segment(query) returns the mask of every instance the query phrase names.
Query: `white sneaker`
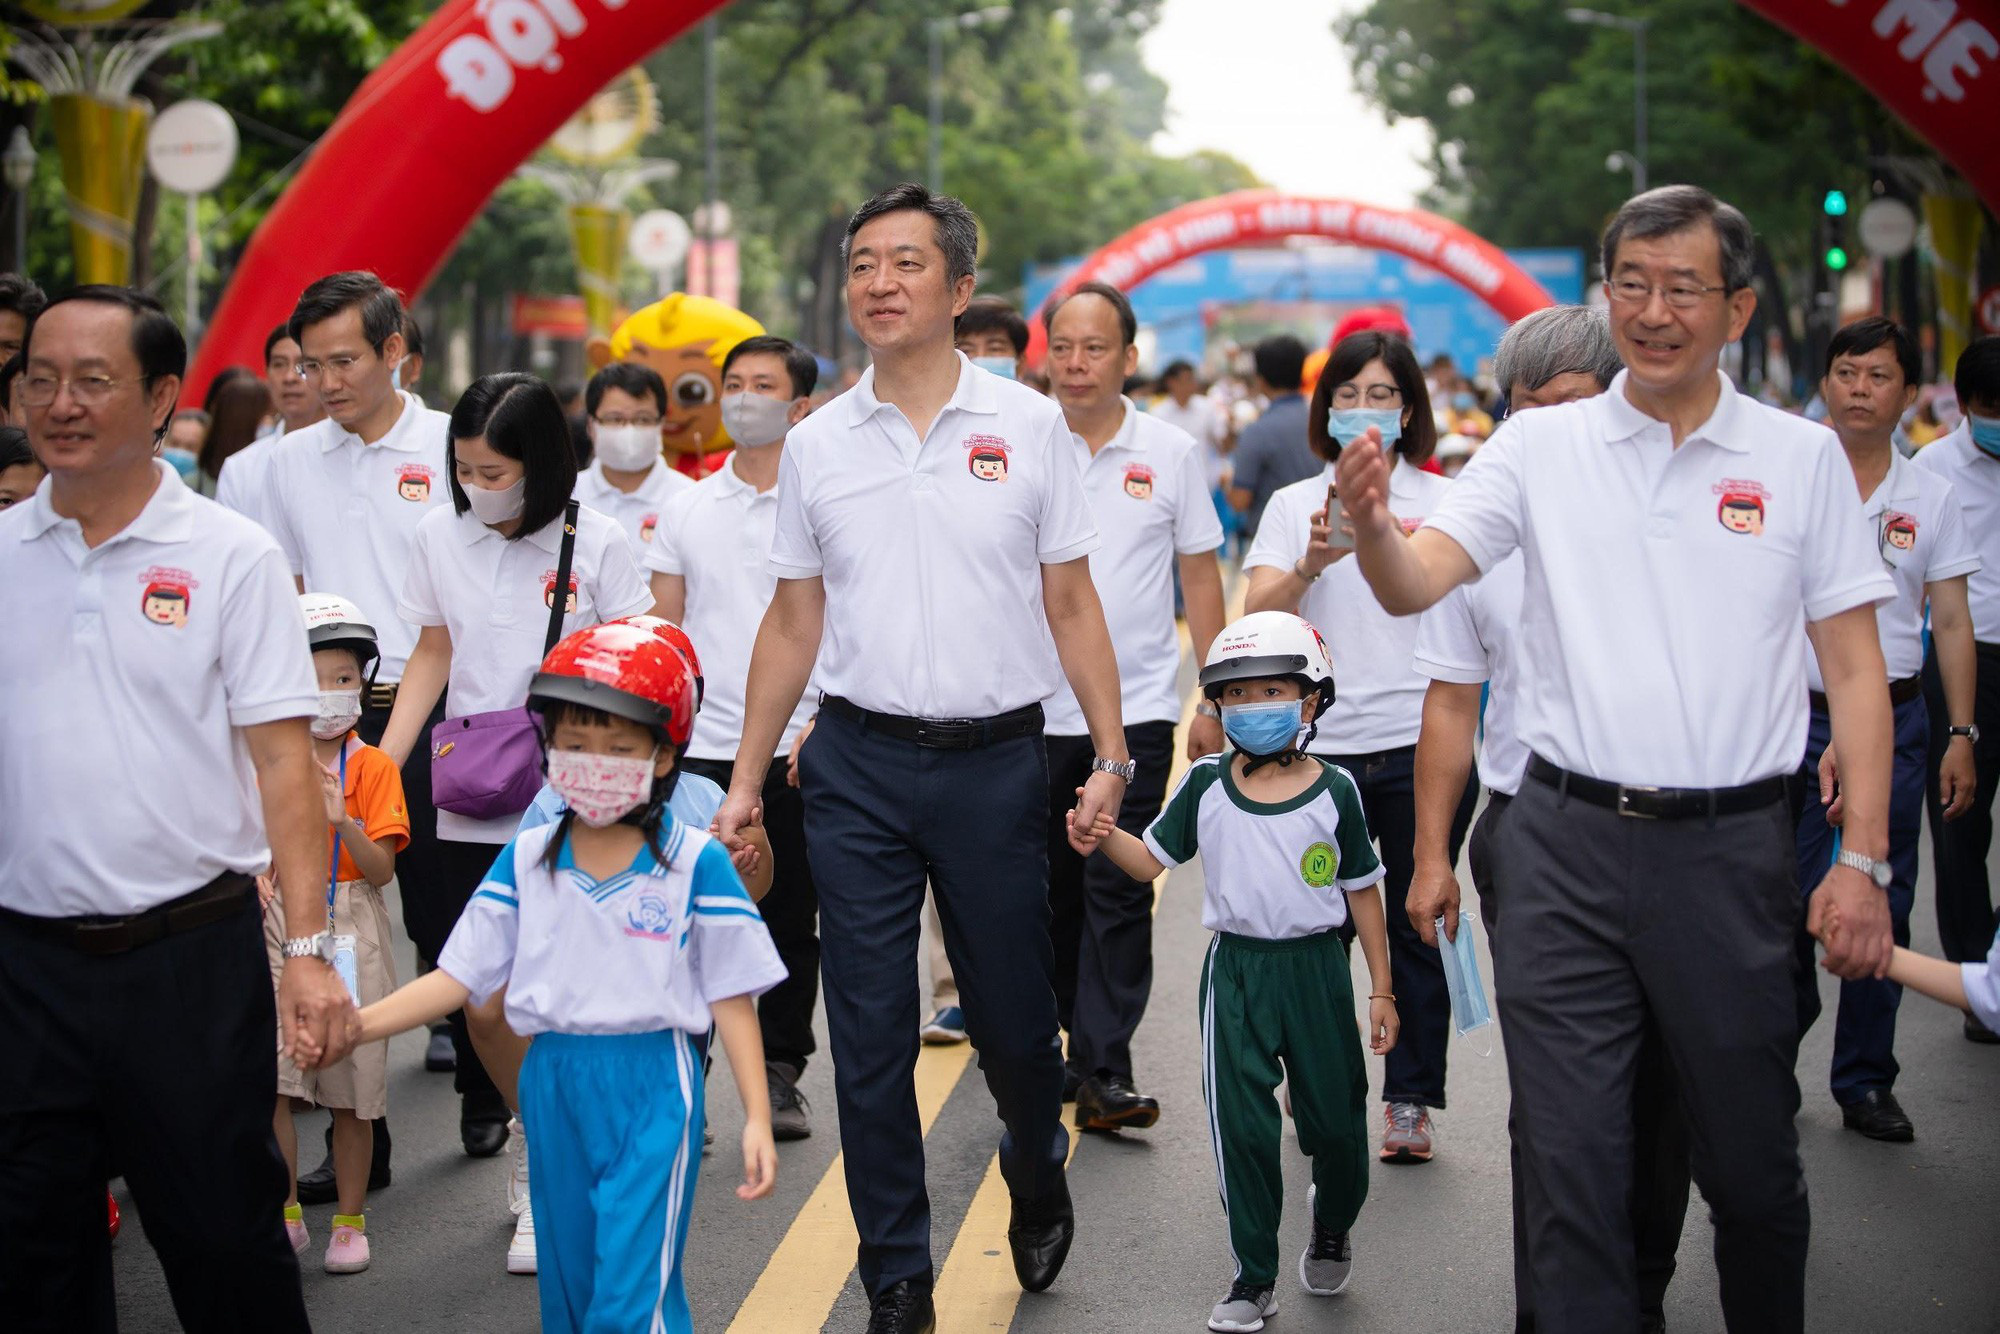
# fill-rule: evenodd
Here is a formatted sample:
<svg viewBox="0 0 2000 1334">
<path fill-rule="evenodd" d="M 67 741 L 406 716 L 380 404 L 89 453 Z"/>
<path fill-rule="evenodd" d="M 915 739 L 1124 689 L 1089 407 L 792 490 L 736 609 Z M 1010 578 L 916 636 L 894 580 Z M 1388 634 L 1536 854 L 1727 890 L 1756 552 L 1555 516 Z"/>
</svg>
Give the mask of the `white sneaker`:
<svg viewBox="0 0 2000 1334">
<path fill-rule="evenodd" d="M 530 1200 L 524 1195 L 517 1213 L 516 1227 L 507 1252 L 506 1267 L 508 1274 L 533 1275 L 537 1273 L 537 1255 L 533 1215 Z"/>
<path fill-rule="evenodd" d="M 529 1152 L 524 1128 L 516 1118 L 509 1125 L 508 1150 L 510 1158 L 510 1168 L 506 1191 L 507 1203 L 510 1213 L 518 1215 L 527 1207 L 530 1188 L 529 1165 Z"/>
</svg>

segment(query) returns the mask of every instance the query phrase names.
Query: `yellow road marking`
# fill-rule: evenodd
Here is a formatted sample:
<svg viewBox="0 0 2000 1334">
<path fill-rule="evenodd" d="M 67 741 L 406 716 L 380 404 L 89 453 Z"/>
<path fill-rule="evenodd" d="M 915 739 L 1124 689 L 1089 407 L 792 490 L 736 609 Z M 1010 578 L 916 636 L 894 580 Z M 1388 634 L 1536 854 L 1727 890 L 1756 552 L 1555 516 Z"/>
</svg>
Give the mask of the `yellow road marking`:
<svg viewBox="0 0 2000 1334">
<path fill-rule="evenodd" d="M 728 1328 L 729 1334 L 771 1334 L 775 1331 L 819 1330 L 824 1325 L 855 1264 L 858 1239 L 846 1196 L 843 1155 L 837 1154 L 801 1209 Z M 973 1055 L 969 1042 L 947 1046 L 924 1046 L 919 1054 L 914 1079 L 922 1132 L 927 1135 Z"/>
</svg>

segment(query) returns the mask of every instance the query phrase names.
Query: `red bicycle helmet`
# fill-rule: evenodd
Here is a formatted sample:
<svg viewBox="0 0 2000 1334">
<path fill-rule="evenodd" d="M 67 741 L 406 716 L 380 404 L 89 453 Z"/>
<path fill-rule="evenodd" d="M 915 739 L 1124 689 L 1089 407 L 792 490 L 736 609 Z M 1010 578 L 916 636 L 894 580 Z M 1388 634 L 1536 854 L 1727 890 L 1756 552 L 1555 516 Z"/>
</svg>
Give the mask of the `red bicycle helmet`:
<svg viewBox="0 0 2000 1334">
<path fill-rule="evenodd" d="M 698 656 L 691 638 L 679 625 L 667 619 L 649 614 L 636 614 L 608 623 L 634 626 L 651 632 L 672 646 L 684 656 L 693 674 L 695 689 L 695 703 L 698 710 L 705 696 L 705 683 Z"/>
<path fill-rule="evenodd" d="M 661 730 L 675 747 L 685 747 L 691 735 L 695 710 L 694 675 L 685 657 L 655 632 L 630 624 L 607 623 L 579 631 L 561 640 L 549 653 L 529 686 L 528 707 L 539 709 L 557 701 L 591 708 Z"/>
</svg>

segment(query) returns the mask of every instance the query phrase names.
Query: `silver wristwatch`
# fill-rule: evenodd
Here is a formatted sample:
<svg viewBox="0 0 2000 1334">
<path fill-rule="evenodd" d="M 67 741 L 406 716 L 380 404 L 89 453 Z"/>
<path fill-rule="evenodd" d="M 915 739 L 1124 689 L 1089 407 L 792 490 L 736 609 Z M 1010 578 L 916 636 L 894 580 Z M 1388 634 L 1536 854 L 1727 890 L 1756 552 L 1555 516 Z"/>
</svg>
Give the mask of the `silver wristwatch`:
<svg viewBox="0 0 2000 1334">
<path fill-rule="evenodd" d="M 281 953 L 283 958 L 288 959 L 312 957 L 324 959 L 329 957 L 330 936 L 328 932 L 322 931 L 313 935 L 303 937 L 287 938 L 282 942 Z"/>
<path fill-rule="evenodd" d="M 1872 859 L 1851 850 L 1843 849 L 1837 858 L 1836 863 L 1858 871 L 1869 877 L 1876 886 L 1885 891 L 1889 889 L 1892 879 L 1892 869 L 1888 861 Z"/>
<path fill-rule="evenodd" d="M 1094 757 L 1091 766 L 1092 772 L 1101 772 L 1117 776 L 1129 783 L 1135 778 L 1137 770 L 1136 760 L 1128 760 L 1124 762 L 1115 762 L 1099 757 Z"/>
<path fill-rule="evenodd" d="M 1979 727 L 1975 724 L 1949 726 L 1947 734 L 1951 737 L 1963 736 L 1976 745 L 1981 735 Z"/>
</svg>

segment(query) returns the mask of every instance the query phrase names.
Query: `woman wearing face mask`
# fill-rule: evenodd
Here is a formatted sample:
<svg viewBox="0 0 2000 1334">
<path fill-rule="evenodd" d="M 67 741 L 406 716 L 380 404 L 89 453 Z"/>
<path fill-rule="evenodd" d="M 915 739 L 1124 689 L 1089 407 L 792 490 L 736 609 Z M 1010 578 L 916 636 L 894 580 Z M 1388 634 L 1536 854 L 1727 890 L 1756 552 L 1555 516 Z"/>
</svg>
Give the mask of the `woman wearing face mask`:
<svg viewBox="0 0 2000 1334">
<path fill-rule="evenodd" d="M 1353 335 L 1336 344 L 1309 407 L 1308 440 L 1327 465 L 1322 474 L 1274 492 L 1245 565 L 1249 580 L 1245 611 L 1293 611 L 1318 627 L 1333 652 L 1337 692 L 1310 746 L 1311 754 L 1345 767 L 1356 780 L 1384 864 L 1394 990 L 1404 1025 L 1401 1042 L 1385 1061 L 1383 1161 L 1424 1163 L 1433 1155 L 1430 1109 L 1445 1106 L 1445 1050 L 1451 1018 L 1441 955 L 1418 936 L 1405 913 L 1415 842 L 1414 760 L 1426 683 L 1413 667 L 1417 618 L 1394 618 L 1382 609 L 1351 558 L 1351 539 L 1340 532 L 1332 462 L 1343 446 L 1373 427 L 1396 456 L 1390 483 L 1391 507 L 1407 528 L 1419 525 L 1451 483 L 1422 469 L 1436 448 L 1436 426 L 1421 370 L 1408 343 L 1393 335 L 1372 331 Z M 1476 791 L 1468 785 L 1448 842 L 1455 861 Z"/>
<path fill-rule="evenodd" d="M 577 507 L 573 536 L 565 544 L 565 513 L 578 477 L 566 421 L 552 389 L 532 375 L 510 373 L 481 377 L 466 390 L 451 414 L 445 465 L 452 505 L 431 509 L 416 530 L 397 611 L 420 630 L 381 743 L 400 768 L 418 745 L 430 746 L 437 809 L 438 870 L 433 883 L 405 887 L 422 901 L 405 918 L 419 951 L 434 959 L 498 849 L 512 839 L 520 814 L 540 783 L 539 771 L 522 774 L 526 790 L 510 811 L 495 800 L 479 816 L 446 807 L 469 804 L 449 796 L 453 749 L 475 753 L 479 742 L 466 723 L 521 709 L 552 626 L 561 634 L 650 609 L 653 603 L 628 543 L 613 520 L 589 507 Z M 437 737 L 422 735 L 440 693 L 447 703 Z M 455 1037 L 465 1041 L 464 1016 L 452 1016 Z M 557 589 L 557 573 L 567 563 L 566 588 Z M 528 768 L 533 769 L 532 725 L 528 729 Z"/>
<path fill-rule="evenodd" d="M 663 380 L 650 366 L 618 361 L 594 374 L 584 392 L 587 428 L 594 450 L 593 462 L 577 477 L 576 499 L 615 520 L 638 560 L 651 540 L 661 513 L 670 497 L 694 485 L 692 479 L 668 466 L 662 455 L 661 425 L 665 417 L 667 391 Z"/>
</svg>

